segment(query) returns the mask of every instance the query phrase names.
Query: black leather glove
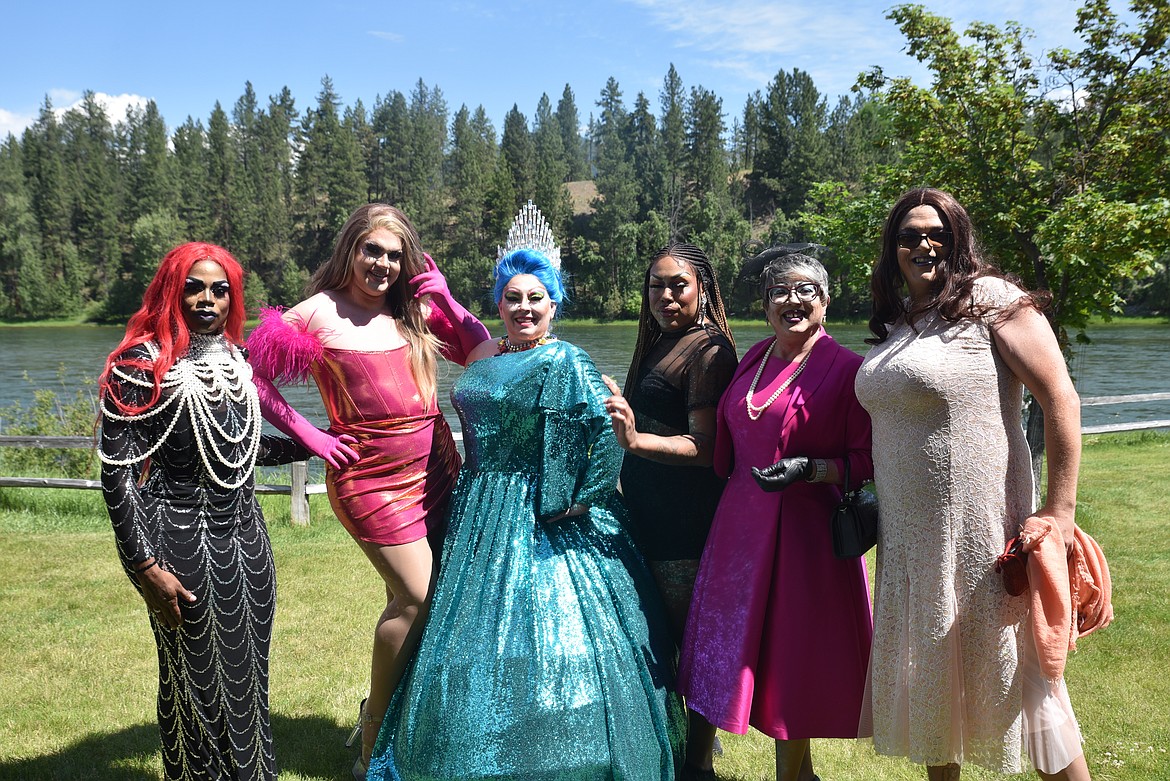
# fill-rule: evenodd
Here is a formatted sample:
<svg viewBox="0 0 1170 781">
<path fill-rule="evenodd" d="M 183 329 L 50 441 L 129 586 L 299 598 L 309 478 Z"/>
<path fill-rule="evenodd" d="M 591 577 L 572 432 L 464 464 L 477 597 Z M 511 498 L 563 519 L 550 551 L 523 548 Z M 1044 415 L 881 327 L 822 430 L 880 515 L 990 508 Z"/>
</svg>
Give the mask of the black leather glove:
<svg viewBox="0 0 1170 781">
<path fill-rule="evenodd" d="M 779 492 L 795 482 L 808 479 L 814 472 L 814 465 L 809 457 L 793 457 L 783 459 L 763 469 L 752 467 L 752 474 L 757 483 L 764 492 Z"/>
</svg>

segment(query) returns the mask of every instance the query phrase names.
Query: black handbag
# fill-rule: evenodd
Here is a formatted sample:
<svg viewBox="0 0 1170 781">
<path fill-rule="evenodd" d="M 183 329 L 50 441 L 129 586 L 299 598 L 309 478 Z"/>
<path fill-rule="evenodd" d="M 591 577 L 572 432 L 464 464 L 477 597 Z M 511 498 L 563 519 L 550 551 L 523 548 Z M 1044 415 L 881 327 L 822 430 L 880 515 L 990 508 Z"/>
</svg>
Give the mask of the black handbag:
<svg viewBox="0 0 1170 781">
<path fill-rule="evenodd" d="M 844 464 L 844 494 L 840 503 L 833 509 L 830 520 L 834 555 L 838 558 L 854 558 L 862 556 L 877 543 L 879 516 L 878 501 L 875 495 L 859 486 L 850 491 L 849 459 L 847 455 L 843 460 Z"/>
</svg>

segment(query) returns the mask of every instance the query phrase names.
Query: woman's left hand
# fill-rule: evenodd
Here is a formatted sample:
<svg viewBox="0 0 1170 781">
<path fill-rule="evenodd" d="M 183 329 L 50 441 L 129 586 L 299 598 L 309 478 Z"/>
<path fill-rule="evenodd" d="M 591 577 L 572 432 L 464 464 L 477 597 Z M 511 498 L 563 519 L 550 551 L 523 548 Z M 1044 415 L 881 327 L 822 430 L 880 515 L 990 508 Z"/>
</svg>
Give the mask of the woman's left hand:
<svg viewBox="0 0 1170 781">
<path fill-rule="evenodd" d="M 807 457 L 792 457 L 783 459 L 763 469 L 752 467 L 752 476 L 764 492 L 780 492 L 798 480 L 807 480 L 813 473 L 812 461 Z"/>
<path fill-rule="evenodd" d="M 619 444 L 624 450 L 632 450 L 639 435 L 635 423 L 635 415 L 627 400 L 623 396 L 620 388 L 611 376 L 603 375 L 602 379 L 613 395 L 605 400 L 604 405 L 611 418 L 611 424 Z"/>
<path fill-rule="evenodd" d="M 1021 531 L 1033 517 L 1043 521 L 1049 521 L 1059 528 L 1064 546 L 1067 554 L 1072 555 L 1074 546 L 1075 519 L 1066 515 L 1058 514 L 1046 506 L 1039 509 L 1026 519 L 1021 525 Z M 1030 553 L 1038 546 L 1043 537 L 1036 539 L 1025 539 L 1025 535 L 1021 535 L 1021 542 L 1025 553 Z"/>
<path fill-rule="evenodd" d="M 415 288 L 414 297 L 419 298 L 429 294 L 438 303 L 447 303 L 453 299 L 446 279 L 429 254 L 422 253 L 425 260 L 426 270 L 410 279 L 409 284 Z"/>
</svg>

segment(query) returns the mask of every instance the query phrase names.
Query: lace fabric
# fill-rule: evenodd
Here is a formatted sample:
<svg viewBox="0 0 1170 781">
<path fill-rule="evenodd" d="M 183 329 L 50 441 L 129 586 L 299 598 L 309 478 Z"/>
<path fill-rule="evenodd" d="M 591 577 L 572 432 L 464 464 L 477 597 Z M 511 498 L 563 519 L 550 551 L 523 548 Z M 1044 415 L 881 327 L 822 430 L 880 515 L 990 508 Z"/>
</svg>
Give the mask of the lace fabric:
<svg viewBox="0 0 1170 781">
<path fill-rule="evenodd" d="M 1022 387 L 995 351 L 989 326 L 995 316 L 1023 293 L 1001 279 L 985 278 L 975 283 L 976 302 L 993 304 L 982 320 L 948 323 L 932 313 L 919 323 L 917 331 L 904 323 L 894 324 L 886 341 L 870 349 L 856 379 L 857 396 L 872 416 L 875 478 L 882 516 L 875 582 L 874 640 L 868 693 L 875 746 L 880 753 L 904 756 L 923 764 L 975 762 L 1001 774 L 1020 771 L 1022 690 L 1017 668 L 1019 655 L 1018 626 L 1028 607 L 1025 597 L 1009 597 L 994 570 L 995 559 L 1033 507 L 1030 457 L 1021 425 Z"/>
</svg>

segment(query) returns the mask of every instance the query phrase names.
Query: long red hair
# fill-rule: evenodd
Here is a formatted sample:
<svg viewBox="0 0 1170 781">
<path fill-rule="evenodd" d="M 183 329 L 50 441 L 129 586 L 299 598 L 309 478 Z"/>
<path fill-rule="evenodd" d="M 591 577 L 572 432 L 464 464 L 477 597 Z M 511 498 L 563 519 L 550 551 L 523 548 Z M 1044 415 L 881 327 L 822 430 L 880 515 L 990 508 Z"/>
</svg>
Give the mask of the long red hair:
<svg viewBox="0 0 1170 781">
<path fill-rule="evenodd" d="M 129 320 L 124 338 L 107 358 L 99 383 L 100 392 L 103 397 L 109 397 L 124 414 L 137 414 L 156 404 L 160 395 L 160 380 L 189 347 L 191 336 L 182 311 L 183 291 L 187 277 L 193 265 L 199 261 L 210 260 L 223 269 L 230 287 L 228 312 L 224 333 L 230 343 L 242 345 L 245 314 L 243 287 L 243 271 L 239 263 L 225 248 L 209 243 L 191 242 L 176 247 L 165 256 L 144 294 L 141 307 Z M 110 375 L 115 366 L 131 371 L 140 370 L 150 372 L 153 378 L 153 391 L 148 402 L 142 405 L 125 403 L 111 392 Z M 122 357 L 129 349 L 148 342 L 154 342 L 160 351 L 156 360 Z"/>
</svg>

